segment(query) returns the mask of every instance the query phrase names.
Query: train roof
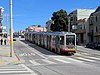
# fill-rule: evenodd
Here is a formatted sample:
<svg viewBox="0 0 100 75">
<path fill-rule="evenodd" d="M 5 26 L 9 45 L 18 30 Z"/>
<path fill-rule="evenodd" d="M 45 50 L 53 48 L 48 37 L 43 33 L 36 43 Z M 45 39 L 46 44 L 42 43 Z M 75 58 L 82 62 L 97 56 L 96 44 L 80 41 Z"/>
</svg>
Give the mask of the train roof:
<svg viewBox="0 0 100 75">
<path fill-rule="evenodd" d="M 49 35 L 75 35 L 75 33 L 69 32 L 28 32 L 27 33 L 32 34 L 36 34 Z"/>
</svg>

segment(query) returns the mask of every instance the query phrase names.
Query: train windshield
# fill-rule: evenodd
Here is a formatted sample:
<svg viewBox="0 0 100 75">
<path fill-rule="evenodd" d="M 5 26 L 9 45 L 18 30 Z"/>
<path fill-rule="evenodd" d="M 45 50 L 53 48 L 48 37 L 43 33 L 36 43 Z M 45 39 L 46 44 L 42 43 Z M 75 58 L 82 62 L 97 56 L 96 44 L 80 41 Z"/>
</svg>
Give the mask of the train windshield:
<svg viewBox="0 0 100 75">
<path fill-rule="evenodd" d="M 75 45 L 75 36 L 73 35 L 66 35 L 66 45 Z"/>
</svg>

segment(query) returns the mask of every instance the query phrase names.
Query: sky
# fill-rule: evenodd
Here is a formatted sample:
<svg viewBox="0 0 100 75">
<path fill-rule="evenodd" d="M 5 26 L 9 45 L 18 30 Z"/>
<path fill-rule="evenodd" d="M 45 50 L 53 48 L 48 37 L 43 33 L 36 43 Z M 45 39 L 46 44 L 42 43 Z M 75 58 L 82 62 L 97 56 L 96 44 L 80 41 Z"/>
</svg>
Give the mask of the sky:
<svg viewBox="0 0 100 75">
<path fill-rule="evenodd" d="M 45 27 L 46 25 L 46 21 L 48 21 L 52 16 L 53 12 L 60 11 L 58 10 L 62 9 L 66 10 L 68 14 L 73 11 L 77 9 L 96 9 L 99 5 L 100 7 L 100 0 L 12 0 L 13 2 L 13 10 L 12 8 L 13 12 L 12 11 L 13 15 L 13 26 L 14 32 L 17 32 L 21 30 L 25 30 L 28 26 L 35 25 L 42 25 L 42 27 Z M 8 31 L 9 29 L 10 24 L 9 21 L 9 5 L 10 7 L 9 3 L 10 5 L 9 1 L 11 0 L 0 0 L 0 7 L 3 7 L 4 8 L 3 19 L 3 25 L 6 25 L 6 16 L 8 13 Z"/>
</svg>

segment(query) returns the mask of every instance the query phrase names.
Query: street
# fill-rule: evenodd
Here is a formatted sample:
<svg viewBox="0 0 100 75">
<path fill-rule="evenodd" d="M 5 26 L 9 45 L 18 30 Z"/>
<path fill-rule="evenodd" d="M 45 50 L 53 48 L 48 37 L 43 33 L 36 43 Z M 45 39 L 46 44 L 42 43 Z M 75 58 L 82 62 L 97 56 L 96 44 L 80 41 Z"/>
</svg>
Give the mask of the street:
<svg viewBox="0 0 100 75">
<path fill-rule="evenodd" d="M 15 42 L 14 40 L 14 50 L 17 56 L 20 61 L 20 63 L 16 64 L 11 64 L 3 66 L 0 67 L 0 75 L 99 75 L 100 73 L 100 52 L 95 50 L 94 51 L 95 53 L 93 54 L 93 50 L 87 48 L 81 47 L 77 47 L 77 53 L 76 53 L 73 55 L 72 56 L 64 54 L 65 55 L 59 55 L 55 53 L 49 51 L 43 48 L 37 46 L 24 40 L 19 40 L 18 38 Z"/>
</svg>

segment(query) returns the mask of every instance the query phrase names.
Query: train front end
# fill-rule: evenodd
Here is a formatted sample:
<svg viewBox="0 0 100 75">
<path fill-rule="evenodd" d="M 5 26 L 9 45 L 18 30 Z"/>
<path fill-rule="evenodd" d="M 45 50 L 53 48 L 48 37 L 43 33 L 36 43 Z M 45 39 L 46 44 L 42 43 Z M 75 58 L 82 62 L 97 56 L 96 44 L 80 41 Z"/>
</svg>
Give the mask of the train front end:
<svg viewBox="0 0 100 75">
<path fill-rule="evenodd" d="M 73 33 L 71 34 L 64 35 L 64 39 L 63 37 L 64 41 L 63 40 L 64 43 L 62 51 L 64 52 L 71 53 L 76 53 L 77 48 L 76 43 L 76 34 Z"/>
</svg>

